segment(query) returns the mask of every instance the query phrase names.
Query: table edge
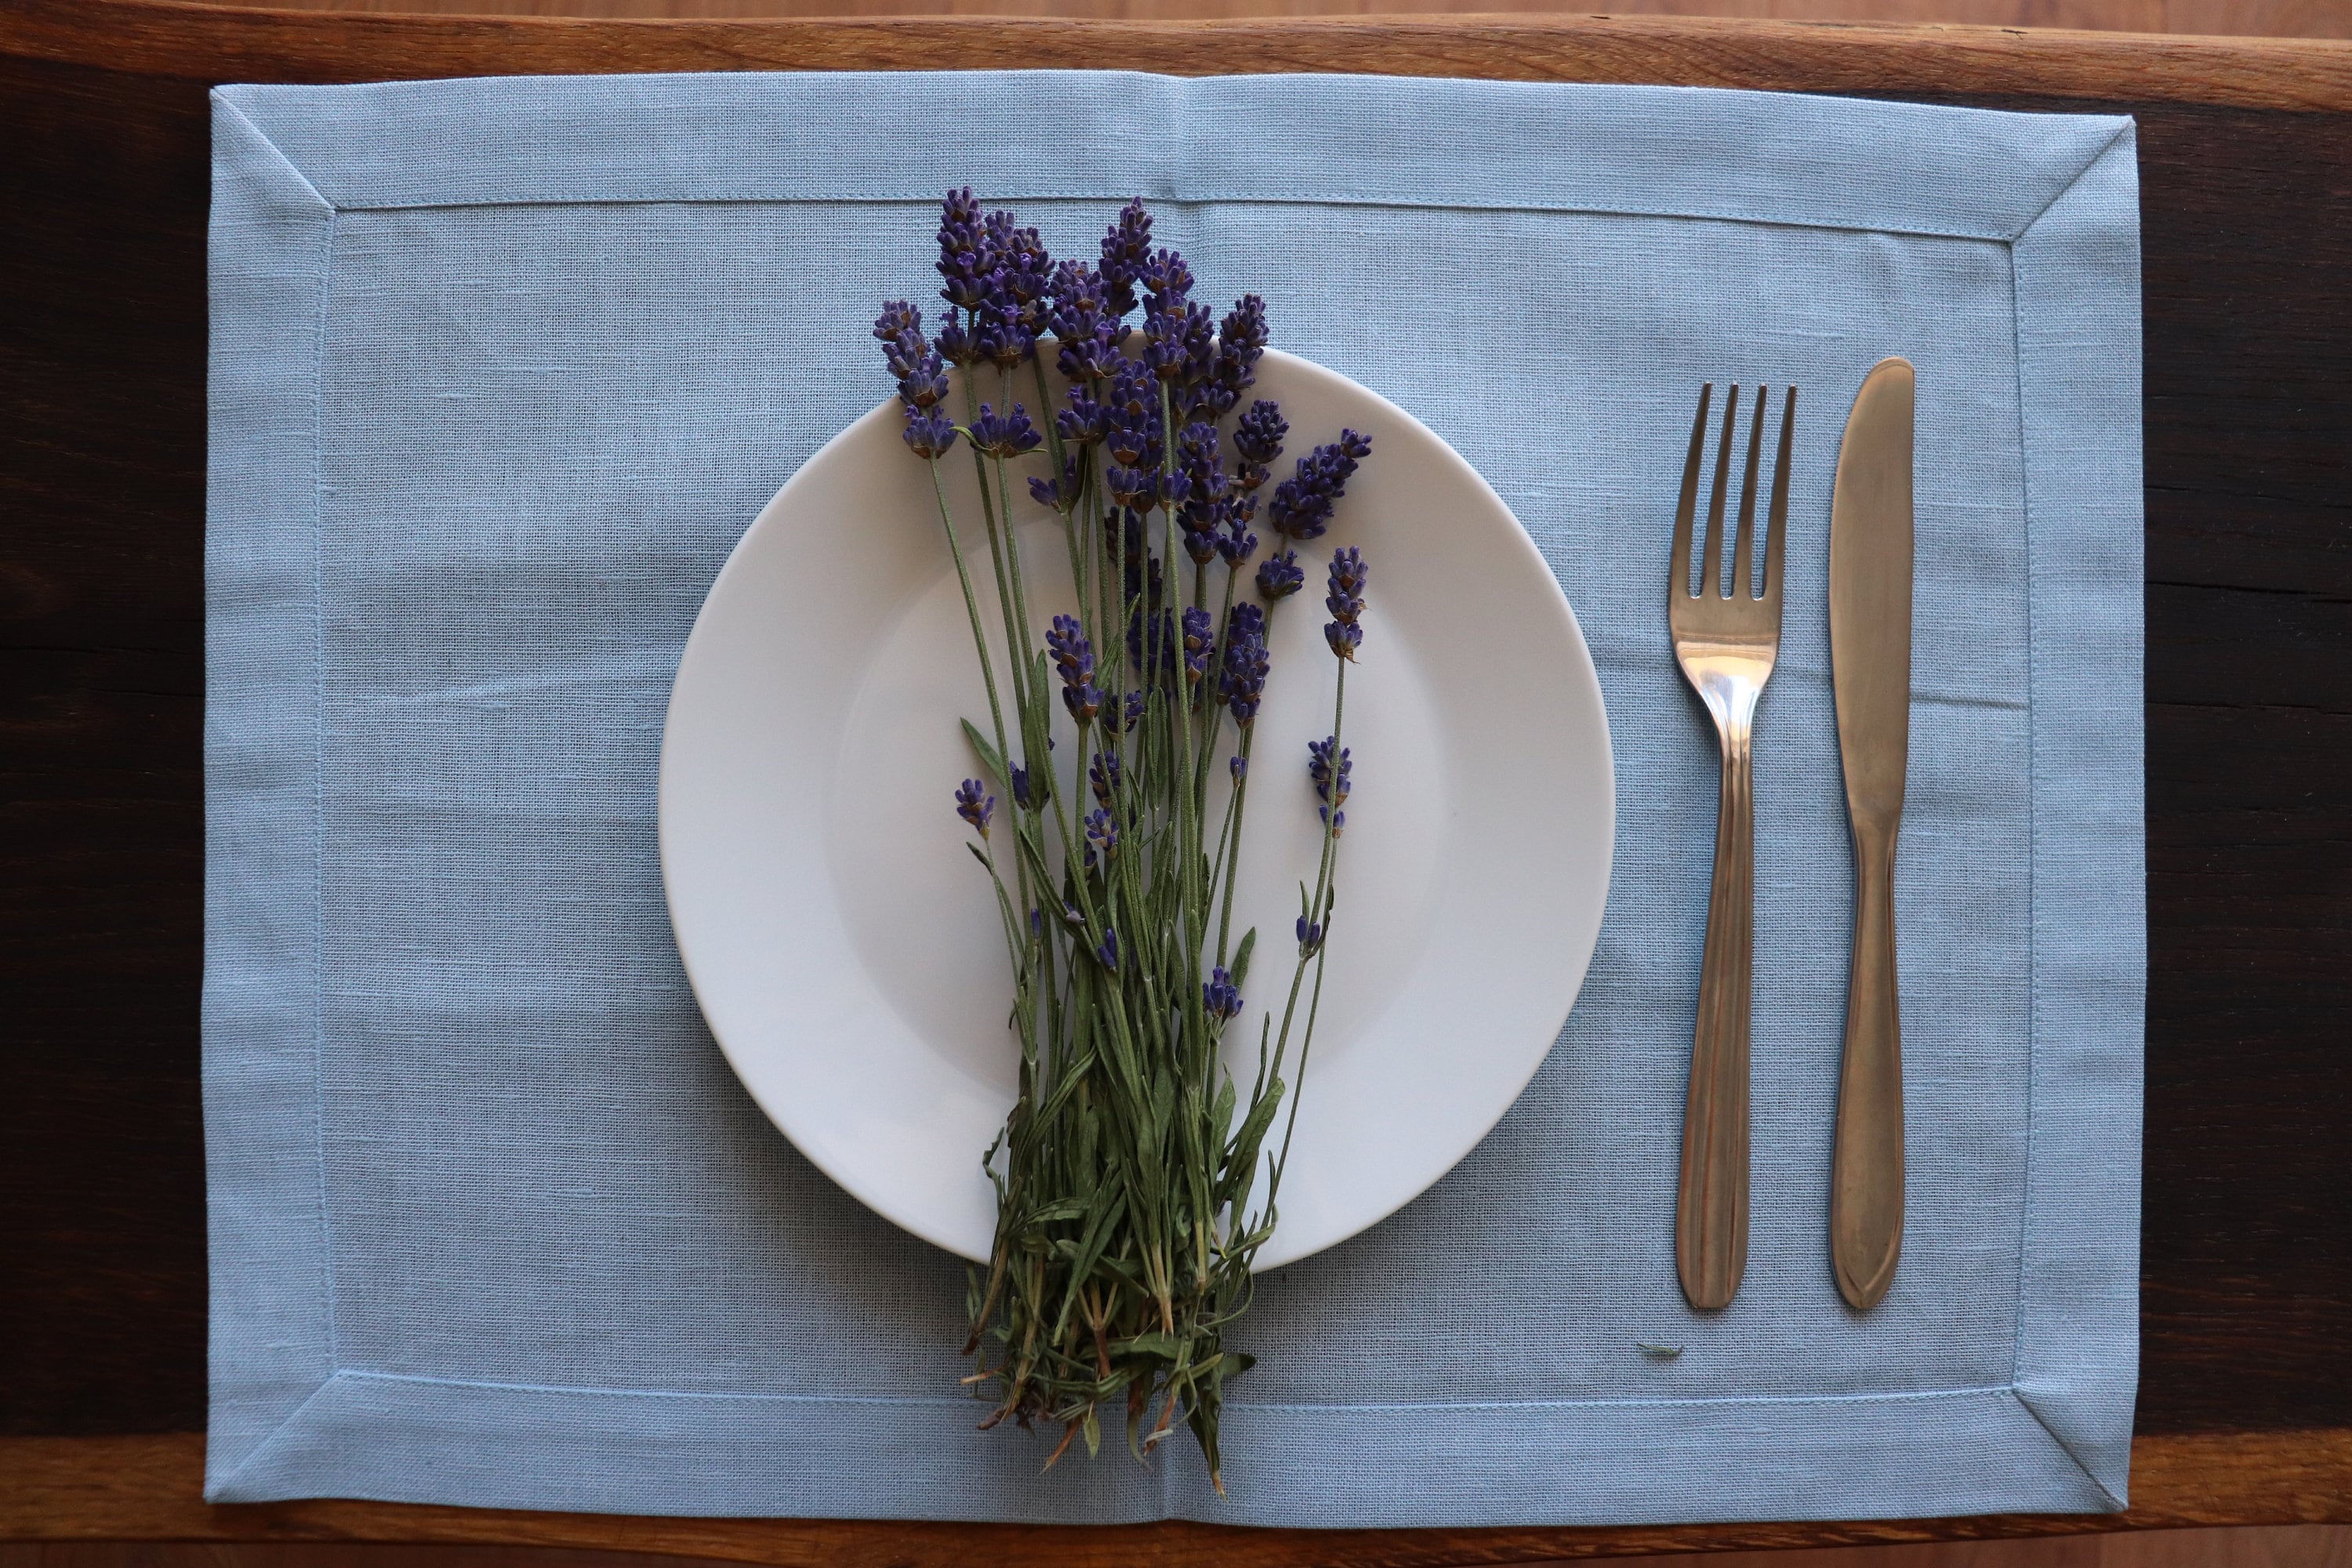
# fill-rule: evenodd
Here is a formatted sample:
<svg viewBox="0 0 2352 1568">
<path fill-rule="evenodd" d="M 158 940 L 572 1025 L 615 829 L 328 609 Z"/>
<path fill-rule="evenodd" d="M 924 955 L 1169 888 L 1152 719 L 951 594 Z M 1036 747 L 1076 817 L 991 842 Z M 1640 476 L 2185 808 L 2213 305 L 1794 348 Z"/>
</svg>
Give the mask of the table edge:
<svg viewBox="0 0 2352 1568">
<path fill-rule="evenodd" d="M 907 1568 L 941 1568 L 968 1562 L 977 1545 L 1009 1562 L 1048 1545 L 1062 1568 L 1200 1562 L 1233 1568 L 1411 1562 L 1416 1568 L 1654 1553 L 1978 1539 L 2221 1525 L 2352 1522 L 2352 1427 L 2297 1431 L 2139 1436 L 2133 1443 L 2132 1509 L 2123 1514 L 2000 1515 L 1935 1520 L 1665 1526 L 1370 1531 L 1267 1530 L 1181 1522 L 1129 1526 L 1035 1526 L 887 1521 L 725 1520 L 510 1511 L 335 1500 L 224 1506 L 201 1501 L 204 1439 L 200 1434 L 0 1437 L 0 1541 L 141 1541 L 419 1543 L 562 1547 L 724 1559 L 790 1568 L 892 1563 Z"/>
<path fill-rule="evenodd" d="M 0 9 L 0 55 L 142 75 L 198 80 L 350 81 L 477 75 L 765 69 L 1055 68 L 1106 65 L 1183 75 L 1297 71 L 1728 87 L 1853 94 L 2011 95 L 2324 112 L 2352 111 L 2352 40 L 2231 38 L 1953 26 L 1808 23 L 1727 18 L 1535 15 L 1385 16 L 1163 22 L 964 16 L 660 20 L 270 10 L 170 0 L 12 0 Z"/>
</svg>

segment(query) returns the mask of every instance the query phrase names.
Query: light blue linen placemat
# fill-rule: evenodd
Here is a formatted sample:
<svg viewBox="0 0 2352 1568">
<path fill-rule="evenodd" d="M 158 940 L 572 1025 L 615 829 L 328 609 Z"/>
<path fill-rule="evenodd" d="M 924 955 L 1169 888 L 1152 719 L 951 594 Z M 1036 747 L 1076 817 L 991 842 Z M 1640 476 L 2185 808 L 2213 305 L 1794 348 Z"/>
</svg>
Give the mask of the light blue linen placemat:
<svg viewBox="0 0 2352 1568">
<path fill-rule="evenodd" d="M 208 587 L 206 1109 L 214 1302 L 208 1496 L 228 1501 L 325 1495 L 590 1510 L 1380 1526 L 1914 1515 L 2123 1506 L 2135 1381 L 2143 948 L 2139 352 L 2136 163 L 2130 122 L 1726 92 L 1328 78 L 1033 74 L 653 77 L 224 89 L 215 96 Z M 664 915 L 653 830 L 657 739 L 676 658 L 714 571 L 765 500 L 824 440 L 885 395 L 866 325 L 884 295 L 924 295 L 938 194 L 967 182 L 1068 250 L 1090 248 L 1118 201 L 1140 194 L 1212 289 L 1269 298 L 1279 344 L 1355 377 L 1421 417 L 1494 482 L 1559 573 L 1601 669 L 1620 773 L 1615 887 L 1591 974 L 1551 1059 L 1495 1134 L 1423 1199 L 1353 1242 L 1268 1279 L 1241 1338 L 1265 1363 L 1234 1389 L 1222 1502 L 1187 1454 L 1058 1467 L 957 1395 L 962 1266 L 879 1221 L 807 1165 L 750 1105 L 702 1027 Z M 1700 1318 L 1676 1291 L 1670 1221 L 1717 788 L 1712 732 L 1667 657 L 1661 602 L 1673 492 L 1696 385 L 1767 377 L 1802 387 L 1783 650 L 1759 730 L 1753 1247 L 1737 1304 Z M 1916 711 L 1899 895 L 1910 1118 L 1909 1236 L 1892 1296 L 1866 1317 L 1839 1302 L 1823 1237 L 1851 892 L 1822 616 L 1829 487 L 1845 405 L 1867 366 L 1895 352 L 1919 366 Z"/>
</svg>

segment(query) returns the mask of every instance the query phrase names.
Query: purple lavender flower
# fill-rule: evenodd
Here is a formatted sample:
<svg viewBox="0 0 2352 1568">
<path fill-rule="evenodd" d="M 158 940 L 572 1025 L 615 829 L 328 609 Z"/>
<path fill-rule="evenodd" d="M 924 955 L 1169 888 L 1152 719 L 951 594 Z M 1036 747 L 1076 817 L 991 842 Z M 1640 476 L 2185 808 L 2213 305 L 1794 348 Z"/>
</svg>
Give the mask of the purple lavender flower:
<svg viewBox="0 0 2352 1568">
<path fill-rule="evenodd" d="M 940 295 L 951 304 L 970 310 L 980 306 L 985 279 L 993 267 L 980 205 L 968 187 L 950 192 L 943 202 L 938 236 L 940 254 L 937 268 L 945 281 Z"/>
<path fill-rule="evenodd" d="M 1311 956 L 1320 948 L 1324 936 L 1324 927 L 1319 923 L 1311 921 L 1303 915 L 1297 918 L 1295 927 L 1301 956 Z"/>
<path fill-rule="evenodd" d="M 1091 446 L 1102 440 L 1108 430 L 1108 411 L 1104 405 L 1090 396 L 1083 386 L 1075 384 L 1069 388 L 1066 406 L 1056 414 L 1056 430 L 1066 446 L 1081 447 Z"/>
<path fill-rule="evenodd" d="M 1297 564 L 1296 552 L 1287 549 L 1270 554 L 1258 569 L 1255 581 L 1259 595 L 1270 605 L 1297 592 L 1303 587 L 1305 577 L 1304 570 Z"/>
<path fill-rule="evenodd" d="M 1225 504 L 1221 501 L 1200 502 L 1197 499 L 1184 507 L 1181 536 L 1184 551 L 1195 565 L 1204 567 L 1221 554 L 1223 540 L 1221 528 L 1225 513 Z"/>
<path fill-rule="evenodd" d="M 1032 340 L 1047 328 L 1050 307 L 1048 301 L 1054 279 L 1053 262 L 1035 228 L 1013 228 L 1010 214 L 991 215 L 1004 220 L 999 259 L 1000 288 Z"/>
<path fill-rule="evenodd" d="M 908 420 L 902 437 L 917 456 L 928 459 L 935 458 L 950 448 L 956 438 L 956 427 L 944 413 L 936 408 L 922 410 L 908 408 Z"/>
<path fill-rule="evenodd" d="M 1328 586 L 1326 604 L 1334 619 L 1324 627 L 1327 640 L 1337 657 L 1352 662 L 1363 638 L 1360 620 L 1364 605 L 1363 595 L 1368 572 L 1360 552 L 1352 546 L 1335 552 L 1328 569 Z"/>
<path fill-rule="evenodd" d="M 939 353 L 949 363 L 966 368 L 980 359 L 978 347 L 957 317 L 957 313 L 951 310 L 940 330 L 935 345 Z"/>
<path fill-rule="evenodd" d="M 1226 529 L 1217 536 L 1215 543 L 1218 553 L 1223 556 L 1229 567 L 1237 570 L 1250 561 L 1259 545 L 1258 536 L 1247 529 L 1248 513 L 1241 507 L 1230 501 L 1223 503 Z"/>
<path fill-rule="evenodd" d="M 1192 519 L 1213 530 L 1218 521 L 1210 510 L 1223 495 L 1227 487 L 1219 448 L 1219 434 L 1213 423 L 1197 422 L 1186 425 L 1178 434 L 1178 468 L 1187 479 Z"/>
<path fill-rule="evenodd" d="M 1160 381 L 1191 384 L 1202 378 L 1213 358 L 1213 318 L 1207 307 L 1189 303 L 1180 295 L 1160 296 L 1156 293 L 1145 314 L 1143 363 Z"/>
<path fill-rule="evenodd" d="M 1141 721 L 1145 712 L 1147 700 L 1146 693 L 1139 689 L 1127 692 L 1123 701 L 1114 711 L 1118 731 L 1123 733 L 1132 730 Z"/>
<path fill-rule="evenodd" d="M 1094 956 L 1106 969 L 1115 972 L 1119 968 L 1119 943 L 1115 928 L 1106 927 L 1104 939 L 1095 951 Z"/>
<path fill-rule="evenodd" d="M 1090 870 L 1107 860 L 1118 847 L 1119 837 L 1117 822 L 1108 809 L 1097 809 L 1086 818 L 1084 827 L 1086 845 L 1086 864 Z"/>
<path fill-rule="evenodd" d="M 1138 510 L 1150 506 L 1157 495 L 1158 482 L 1156 476 L 1148 470 L 1115 464 L 1105 469 L 1104 483 L 1112 499 L 1124 508 Z"/>
<path fill-rule="evenodd" d="M 1181 614 L 1181 646 L 1185 679 L 1189 685 L 1198 686 L 1207 671 L 1214 644 L 1212 617 L 1206 609 L 1195 606 L 1185 608 Z"/>
<path fill-rule="evenodd" d="M 1223 691 L 1236 723 L 1245 728 L 1255 721 L 1271 667 L 1265 612 L 1257 605 L 1245 603 L 1234 605 L 1228 619 L 1223 668 Z"/>
<path fill-rule="evenodd" d="M 1105 515 L 1103 543 L 1112 562 L 1124 563 L 1132 561 L 1144 552 L 1146 546 L 1146 516 L 1123 503 L 1118 512 Z M 1106 477 L 1105 485 L 1108 489 L 1108 480 Z"/>
<path fill-rule="evenodd" d="M 1119 349 L 1130 329 L 1110 313 L 1101 276 L 1080 262 L 1066 260 L 1055 268 L 1052 290 L 1053 307 L 1047 323 L 1060 345 L 1056 363 L 1066 376 L 1079 384 L 1108 378 L 1124 360 Z"/>
<path fill-rule="evenodd" d="M 1230 1020 L 1241 1011 L 1244 1000 L 1227 971 L 1223 966 L 1213 966 L 1210 979 L 1203 984 L 1203 1007 L 1210 1016 L 1221 1021 Z"/>
<path fill-rule="evenodd" d="M 897 382 L 898 395 L 909 409 L 929 408 L 943 400 L 949 390 L 945 363 L 916 330 L 908 329 L 886 344 L 886 361 Z"/>
<path fill-rule="evenodd" d="M 1188 298 L 1193 283 L 1192 274 L 1181 254 L 1171 249 L 1161 248 L 1153 253 L 1139 269 L 1139 280 L 1155 301 L 1181 303 Z"/>
<path fill-rule="evenodd" d="M 1051 800 L 1050 770 L 1041 770 L 1033 775 L 1032 771 L 1021 763 L 1014 763 L 1011 770 L 1010 788 L 1016 806 L 1025 809 L 1041 809 Z"/>
<path fill-rule="evenodd" d="M 1073 456 L 1066 459 L 1060 474 L 1053 479 L 1034 476 L 1027 481 L 1031 496 L 1041 505 L 1056 511 L 1066 511 L 1076 504 L 1081 489 L 1081 473 L 1076 458 Z"/>
<path fill-rule="evenodd" d="M 1329 564 L 1327 607 L 1335 619 L 1352 624 L 1359 620 L 1363 609 L 1363 596 L 1368 574 L 1360 550 L 1351 546 L 1336 551 Z"/>
<path fill-rule="evenodd" d="M 1114 752 L 1097 752 L 1088 770 L 1090 787 L 1099 805 L 1106 809 L 1110 808 L 1122 781 L 1123 770 L 1120 757 Z"/>
<path fill-rule="evenodd" d="M 1338 748 L 1336 776 L 1333 763 L 1333 752 L 1337 744 L 1336 736 L 1309 743 L 1309 775 L 1319 801 L 1318 815 L 1329 826 L 1334 837 L 1344 832 L 1345 814 L 1340 808 L 1348 799 L 1351 786 L 1351 759 L 1349 748 Z"/>
<path fill-rule="evenodd" d="M 1268 336 L 1263 300 L 1255 295 L 1244 295 L 1222 321 L 1214 352 L 1194 395 L 1197 405 L 1213 417 L 1221 417 L 1236 406 L 1243 392 L 1255 384 L 1255 367 L 1264 351 Z"/>
<path fill-rule="evenodd" d="M 968 823 L 982 838 L 986 839 L 989 836 L 991 819 L 996 803 L 994 796 L 986 795 L 982 782 L 977 779 L 967 779 L 955 790 L 956 814 Z"/>
<path fill-rule="evenodd" d="M 992 297 L 976 315 L 972 346 L 975 356 L 1004 370 L 1018 365 L 1034 352 L 1034 336 L 1020 320 L 1016 308 L 1000 295 Z M 992 279 L 1003 278 L 1002 268 Z"/>
<path fill-rule="evenodd" d="M 1151 219 L 1139 199 L 1124 207 L 1100 244 L 1100 274 L 1104 281 L 1107 303 L 1115 316 L 1124 316 L 1134 310 L 1137 300 L 1134 287 L 1150 258 Z"/>
<path fill-rule="evenodd" d="M 1146 683 L 1163 671 L 1171 670 L 1177 665 L 1178 637 L 1173 616 L 1166 609 L 1158 607 L 1158 595 L 1150 595 L 1150 607 L 1139 604 L 1130 616 L 1127 641 L 1130 665 Z M 1157 557 L 1151 565 L 1160 565 Z"/>
<path fill-rule="evenodd" d="M 1370 454 L 1370 441 L 1353 431 L 1343 429 L 1337 442 L 1318 447 L 1299 461 L 1294 476 L 1279 484 L 1268 509 L 1268 521 L 1278 531 L 1292 539 L 1305 541 L 1318 538 L 1325 531 L 1336 503 L 1360 460 Z"/>
<path fill-rule="evenodd" d="M 1063 683 L 1063 697 L 1068 711 L 1082 730 L 1099 714 L 1103 695 L 1093 683 L 1095 655 L 1079 622 L 1067 615 L 1056 616 L 1046 637 L 1047 647 L 1058 668 Z"/>
<path fill-rule="evenodd" d="M 1229 758 L 1229 770 L 1236 784 L 1247 776 L 1247 759 L 1237 753 Z"/>
<path fill-rule="evenodd" d="M 885 302 L 873 328 L 873 337 L 888 346 L 909 331 L 919 336 L 922 325 L 921 311 L 906 300 L 890 300 Z"/>
<path fill-rule="evenodd" d="M 982 403 L 968 431 L 973 446 L 986 455 L 1000 458 L 1013 458 L 1034 449 L 1040 444 L 1041 437 L 1021 404 L 1013 403 L 1008 415 L 997 416 L 989 404 Z"/>
<path fill-rule="evenodd" d="M 1289 428 L 1276 404 L 1267 399 L 1255 399 L 1237 422 L 1233 438 L 1235 450 L 1245 463 L 1258 467 L 1260 480 L 1265 477 L 1264 469 L 1280 456 Z"/>
<path fill-rule="evenodd" d="M 1125 466 L 1158 468 L 1160 421 L 1157 384 L 1149 370 L 1132 362 L 1124 362 L 1116 373 L 1104 397 L 1107 446 L 1114 460 Z"/>
</svg>

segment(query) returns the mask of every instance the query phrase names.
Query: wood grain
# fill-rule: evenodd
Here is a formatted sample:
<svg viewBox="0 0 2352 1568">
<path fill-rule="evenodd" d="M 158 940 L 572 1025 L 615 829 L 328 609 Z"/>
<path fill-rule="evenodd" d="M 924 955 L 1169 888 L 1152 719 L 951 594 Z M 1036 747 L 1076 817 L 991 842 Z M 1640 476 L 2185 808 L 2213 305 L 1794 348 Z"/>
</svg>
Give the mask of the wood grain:
<svg viewBox="0 0 2352 1568">
<path fill-rule="evenodd" d="M 617 18 L 720 18 L 982 15 L 1138 20 L 1223 19 L 1311 16 L 1369 16 L 1406 8 L 1417 14 L 1453 15 L 1491 13 L 1579 14 L 1592 9 L 1566 0 L 1412 0 L 1404 7 L 1378 0 L 280 0 L 287 9 L 447 15 L 523 15 Z M 2240 37 L 2352 38 L 2352 6 L 2342 0 L 1606 0 L 1609 15 L 1733 17 L 1784 21 L 1931 24 Z"/>
<path fill-rule="evenodd" d="M 204 1251 L 195 1013 L 201 911 L 200 770 L 206 84 L 224 79 L 353 80 L 483 70 L 1118 63 L 1169 68 L 1347 68 L 1877 92 L 2030 110 L 2118 109 L 2139 118 L 2147 334 L 2149 1024 L 2137 1525 L 2346 1517 L 2352 1384 L 2352 1210 L 2342 1202 L 2352 1104 L 2352 47 L 1578 18 L 1093 26 L 1075 22 L 642 23 L 228 13 L 153 0 L 0 0 L 0 978 L 9 1002 L 0 1080 L 0 1429 L 27 1439 L 0 1449 L 0 1535 L 283 1540 L 455 1540 L 612 1545 L 795 1562 L 930 1563 L 1079 1538 L 889 1523 L 718 1526 L 326 1503 L 210 1510 L 195 1502 L 195 1438 L 103 1436 L 192 1430 L 204 1420 Z M 1444 1563 L 2111 1528 L 2099 1517 L 1618 1532 L 1318 1534 L 1291 1546 L 1189 1527 L 1086 1534 L 1087 1561 Z"/>
<path fill-rule="evenodd" d="M 0 1539 L 436 1542 L 599 1548 L 816 1568 L 961 1568 L 977 1559 L 1011 1563 L 1050 1561 L 1060 1568 L 1140 1568 L 1144 1564 L 1214 1563 L 1221 1568 L 1293 1568 L 1317 1563 L 1367 1568 L 1448 1568 L 1678 1552 L 2175 1528 L 2219 1522 L 2352 1522 L 2352 1429 L 2242 1437 L 2151 1437 L 2134 1444 L 2134 1509 L 2126 1515 L 1992 1516 L 1954 1521 L 1748 1524 L 1614 1529 L 1502 1529 L 1459 1531 L 1260 1531 L 1182 1522 L 1120 1527 L 1011 1526 L 891 1521 L 727 1521 L 519 1512 L 332 1500 L 221 1507 L 200 1502 L 201 1438 L 184 1436 L 0 1439 Z"/>
<path fill-rule="evenodd" d="M 1395 75 L 1771 88 L 1855 94 L 2035 95 L 2062 100 L 2152 100 L 2328 112 L 2352 111 L 2352 42 L 2296 39 L 2216 39 L 1974 27 L 1819 25 L 1710 18 L 1504 16 L 1104 23 L 1028 17 L 677 22 L 242 10 L 161 0 L 9 0 L 0 14 L 0 53 L 180 79 L 342 81 L 507 73 L 798 68 L 1028 68 L 1119 65 L 1174 74 L 1339 70 Z"/>
</svg>

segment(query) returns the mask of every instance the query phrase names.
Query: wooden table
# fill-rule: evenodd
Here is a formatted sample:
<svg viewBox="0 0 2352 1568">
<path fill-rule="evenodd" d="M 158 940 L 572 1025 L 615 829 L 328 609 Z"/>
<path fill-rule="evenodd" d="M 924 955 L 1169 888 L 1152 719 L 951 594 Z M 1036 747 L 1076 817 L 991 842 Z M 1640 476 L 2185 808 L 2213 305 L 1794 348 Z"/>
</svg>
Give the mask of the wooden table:
<svg viewBox="0 0 2352 1568">
<path fill-rule="evenodd" d="M 974 19 L 644 23 L 243 12 L 155 0 L 0 0 L 0 668 L 5 670 L 0 812 L 0 1538 L 483 1542 L 610 1546 L 793 1563 L 949 1564 L 985 1552 L 1006 1562 L 1442 1564 L 1701 1548 L 2000 1535 L 2195 1523 L 2352 1520 L 2352 44 L 1603 17 L 1102 24 Z M 1197 74 L 1236 68 L 1759 87 L 2138 116 L 2145 219 L 2149 972 L 2142 1373 L 2130 1515 L 1633 1530 L 1285 1532 L 1180 1525 L 1114 1530 L 626 1519 L 324 1502 L 211 1509 L 199 1501 L 205 1294 L 198 1082 L 206 86 L 221 80 L 338 81 L 492 72 L 1102 65 Z"/>
</svg>

